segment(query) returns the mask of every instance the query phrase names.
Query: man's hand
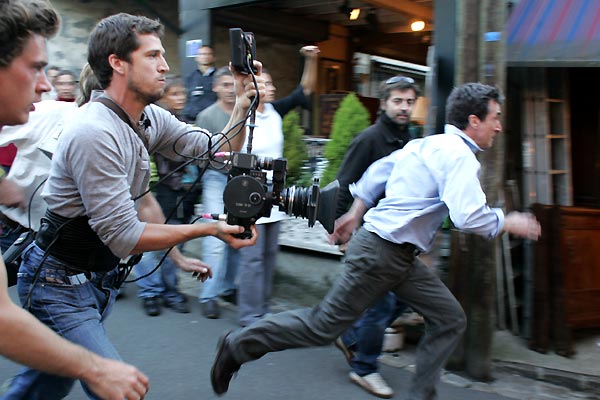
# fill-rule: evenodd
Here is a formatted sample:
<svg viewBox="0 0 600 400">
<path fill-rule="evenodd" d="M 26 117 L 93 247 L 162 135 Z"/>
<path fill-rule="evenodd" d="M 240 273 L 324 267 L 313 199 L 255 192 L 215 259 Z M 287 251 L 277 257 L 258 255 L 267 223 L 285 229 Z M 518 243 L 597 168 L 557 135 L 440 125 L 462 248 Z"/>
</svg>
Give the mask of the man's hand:
<svg viewBox="0 0 600 400">
<path fill-rule="evenodd" d="M 193 276 L 198 280 L 203 282 L 212 277 L 212 269 L 206 264 L 201 261 L 201 260 L 184 256 L 177 247 L 173 247 L 169 253 L 169 256 L 175 265 L 180 269 L 185 272 L 191 272 Z"/>
<path fill-rule="evenodd" d="M 360 224 L 361 220 L 356 218 L 356 217 L 353 213 L 347 212 L 347 213 L 338 218 L 335 222 L 334 228 L 334 232 L 329 236 L 329 244 L 343 245 L 349 241 L 354 231 Z M 344 249 L 345 252 L 345 246 Z"/>
<path fill-rule="evenodd" d="M 23 189 L 14 182 L 9 178 L 5 178 L 0 180 L 0 204 L 10 207 L 19 207 L 26 208 L 28 204 L 27 203 L 24 194 Z"/>
<path fill-rule="evenodd" d="M 251 246 L 255 244 L 257 239 L 258 233 L 255 226 L 251 226 L 252 236 L 248 239 L 241 239 L 232 235 L 237 234 L 244 233 L 244 228 L 240 226 L 236 225 L 230 225 L 220 220 L 217 224 L 217 232 L 215 236 L 223 241 L 233 248 L 237 249 L 248 246 Z"/>
<path fill-rule="evenodd" d="M 355 198 L 354 202 L 349 210 L 335 221 L 334 232 L 329 237 L 329 243 L 338 245 L 346 243 L 349 241 L 353 233 L 361 223 L 364 215 L 368 209 L 364 203 L 360 198 Z"/>
<path fill-rule="evenodd" d="M 265 94 L 264 78 L 262 76 L 262 65 L 259 61 L 254 61 L 254 65 L 257 70 L 253 80 L 253 76 L 248 74 L 243 74 L 236 72 L 230 62 L 229 67 L 233 75 L 236 97 L 236 104 L 240 106 L 244 109 L 248 109 L 250 106 L 252 101 L 258 94 L 260 102 Z M 256 86 L 254 80 L 254 79 L 256 79 Z"/>
<path fill-rule="evenodd" d="M 108 359 L 93 355 L 94 359 L 94 367 L 87 376 L 81 377 L 92 392 L 102 399 L 111 400 L 139 400 L 144 398 L 149 388 L 149 381 L 147 376 L 134 367 L 119 361 Z"/>
<path fill-rule="evenodd" d="M 538 240 L 541 235 L 541 227 L 535 216 L 530 213 L 512 212 L 505 216 L 503 230 L 504 231 L 519 237 L 532 240 Z"/>
<path fill-rule="evenodd" d="M 300 49 L 300 52 L 304 57 L 309 58 L 317 58 L 319 53 L 320 53 L 320 49 L 316 46 L 305 46 Z"/>
</svg>

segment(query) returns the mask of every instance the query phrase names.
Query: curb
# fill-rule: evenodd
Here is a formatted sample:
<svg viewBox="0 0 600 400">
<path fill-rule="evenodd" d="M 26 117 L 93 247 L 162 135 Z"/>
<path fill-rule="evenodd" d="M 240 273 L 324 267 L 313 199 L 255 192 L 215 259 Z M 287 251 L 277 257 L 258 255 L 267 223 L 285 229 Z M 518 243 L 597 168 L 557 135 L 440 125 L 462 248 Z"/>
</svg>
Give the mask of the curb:
<svg viewBox="0 0 600 400">
<path fill-rule="evenodd" d="M 528 378 L 549 383 L 560 386 L 566 387 L 572 390 L 585 392 L 593 395 L 600 400 L 600 376 L 586 374 L 532 365 L 516 362 L 494 360 L 494 365 L 496 370 L 512 374 L 516 374 Z"/>
</svg>

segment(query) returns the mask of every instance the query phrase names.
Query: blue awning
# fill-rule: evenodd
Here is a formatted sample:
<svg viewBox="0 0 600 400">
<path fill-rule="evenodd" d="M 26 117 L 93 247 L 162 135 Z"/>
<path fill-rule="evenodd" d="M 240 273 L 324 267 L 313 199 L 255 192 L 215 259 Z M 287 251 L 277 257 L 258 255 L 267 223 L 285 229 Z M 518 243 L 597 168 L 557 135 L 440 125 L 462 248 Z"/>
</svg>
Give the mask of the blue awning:
<svg viewBox="0 0 600 400">
<path fill-rule="evenodd" d="M 506 61 L 508 66 L 591 66 L 595 67 L 600 66 L 600 0 L 520 0 L 509 17 L 506 31 L 507 39 L 506 43 L 507 47 Z"/>
</svg>

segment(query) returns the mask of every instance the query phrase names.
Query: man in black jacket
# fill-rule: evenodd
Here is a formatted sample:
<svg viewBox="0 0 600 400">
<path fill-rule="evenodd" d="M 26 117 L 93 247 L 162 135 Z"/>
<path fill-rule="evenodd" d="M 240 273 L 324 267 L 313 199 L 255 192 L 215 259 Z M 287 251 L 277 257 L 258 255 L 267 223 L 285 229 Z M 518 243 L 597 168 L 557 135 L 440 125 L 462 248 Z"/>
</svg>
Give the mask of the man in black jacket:
<svg viewBox="0 0 600 400">
<path fill-rule="evenodd" d="M 214 57 L 213 50 L 209 45 L 204 45 L 199 48 L 195 59 L 198 67 L 186 77 L 185 82 L 187 93 L 186 105 L 182 113 L 186 122 L 194 122 L 199 112 L 200 112 L 212 104 L 218 99 L 212 89 L 213 76 L 216 71 L 214 64 Z"/>
<path fill-rule="evenodd" d="M 380 114 L 375 123 L 356 136 L 347 150 L 337 176 L 340 184 L 339 198 L 336 211 L 336 219 L 344 214 L 353 201 L 349 188 L 350 184 L 358 181 L 369 166 L 376 161 L 403 147 L 410 140 L 418 136 L 415 127 L 410 126 L 410 118 L 420 90 L 411 77 L 395 76 L 381 83 L 380 92 Z M 350 379 L 373 395 L 384 398 L 393 397 L 393 392 L 378 372 L 377 359 L 381 352 L 385 330 L 394 319 L 406 308 L 404 304 L 398 301 L 394 293 L 390 292 L 379 303 L 366 310 L 362 317 L 349 329 L 335 341 L 336 346 L 343 352 L 351 368 Z"/>
</svg>

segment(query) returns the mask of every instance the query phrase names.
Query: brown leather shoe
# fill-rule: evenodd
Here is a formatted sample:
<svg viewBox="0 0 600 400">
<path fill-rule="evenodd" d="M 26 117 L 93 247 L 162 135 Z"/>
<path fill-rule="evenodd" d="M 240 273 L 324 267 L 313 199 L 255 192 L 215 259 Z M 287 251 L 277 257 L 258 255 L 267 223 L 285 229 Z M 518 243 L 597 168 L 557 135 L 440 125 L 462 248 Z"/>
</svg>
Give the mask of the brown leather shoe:
<svg viewBox="0 0 600 400">
<path fill-rule="evenodd" d="M 213 390 L 217 395 L 221 395 L 227 392 L 228 390 L 231 379 L 241 366 L 233 357 L 228 341 L 228 337 L 231 332 L 230 332 L 221 337 L 217 346 L 217 354 L 211 369 L 211 383 Z"/>
</svg>

